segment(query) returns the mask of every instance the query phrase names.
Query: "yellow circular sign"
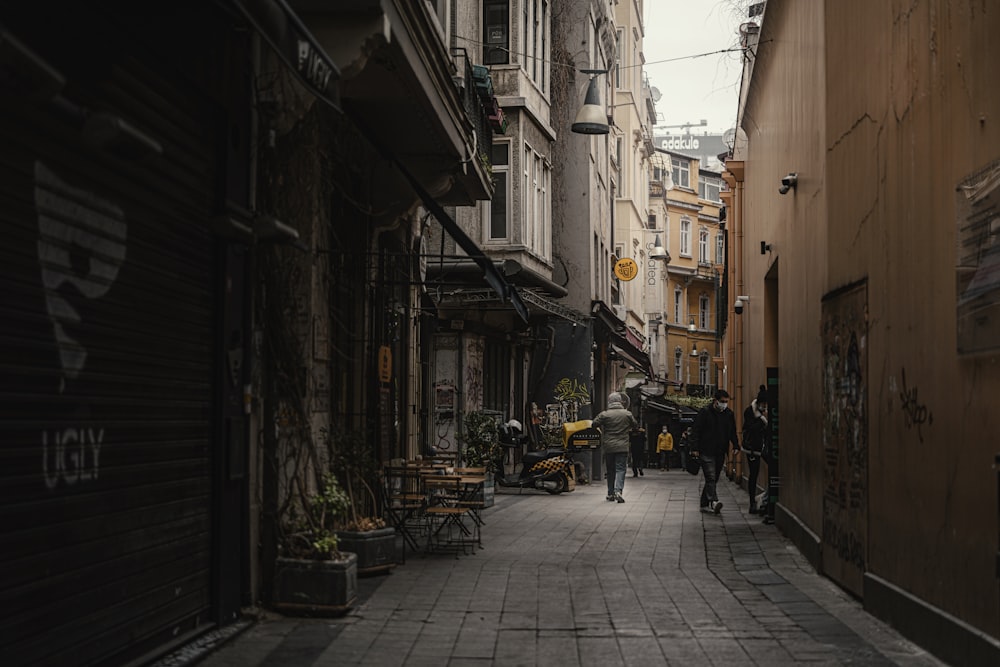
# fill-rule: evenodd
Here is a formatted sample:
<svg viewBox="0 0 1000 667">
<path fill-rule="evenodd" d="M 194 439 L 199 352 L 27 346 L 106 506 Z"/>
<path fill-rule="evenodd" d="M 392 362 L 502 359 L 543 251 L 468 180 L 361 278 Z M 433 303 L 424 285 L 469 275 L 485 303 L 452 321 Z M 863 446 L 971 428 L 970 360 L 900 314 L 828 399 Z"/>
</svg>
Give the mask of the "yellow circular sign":
<svg viewBox="0 0 1000 667">
<path fill-rule="evenodd" d="M 617 261 L 614 267 L 614 273 L 620 280 L 627 281 L 633 280 L 638 275 L 638 267 L 635 261 L 630 258 L 622 258 Z"/>
</svg>

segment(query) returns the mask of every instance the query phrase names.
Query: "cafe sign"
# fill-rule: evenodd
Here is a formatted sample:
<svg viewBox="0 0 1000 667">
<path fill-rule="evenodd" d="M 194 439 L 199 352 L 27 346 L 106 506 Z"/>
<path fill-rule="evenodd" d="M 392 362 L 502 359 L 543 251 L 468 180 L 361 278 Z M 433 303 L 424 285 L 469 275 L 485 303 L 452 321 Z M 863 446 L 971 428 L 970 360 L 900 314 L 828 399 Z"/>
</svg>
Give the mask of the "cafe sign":
<svg viewBox="0 0 1000 667">
<path fill-rule="evenodd" d="M 632 281 L 638 274 L 638 265 L 632 258 L 622 258 L 617 261 L 614 266 L 614 273 L 617 278 L 624 281 Z"/>
</svg>

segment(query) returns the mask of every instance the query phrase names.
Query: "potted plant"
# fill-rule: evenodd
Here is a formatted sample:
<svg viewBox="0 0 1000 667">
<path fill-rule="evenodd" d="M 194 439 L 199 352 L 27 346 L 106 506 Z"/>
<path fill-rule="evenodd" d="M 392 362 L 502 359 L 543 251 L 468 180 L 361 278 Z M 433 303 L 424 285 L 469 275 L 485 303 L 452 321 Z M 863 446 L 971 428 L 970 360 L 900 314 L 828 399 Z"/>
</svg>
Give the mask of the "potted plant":
<svg viewBox="0 0 1000 667">
<path fill-rule="evenodd" d="M 472 411 L 465 414 L 463 422 L 462 439 L 464 446 L 463 460 L 468 467 L 484 467 L 486 479 L 483 488 L 482 507 L 489 507 L 494 504 L 495 484 L 495 475 L 498 471 L 502 474 L 503 451 L 499 443 L 499 416 L 483 411 Z"/>
<path fill-rule="evenodd" d="M 276 558 L 272 602 L 277 611 L 294 615 L 334 616 L 343 614 L 354 605 L 357 595 L 357 555 L 340 550 L 337 536 L 334 530 L 334 517 L 343 511 L 347 504 L 347 496 L 332 474 L 324 473 L 314 491 L 308 492 L 303 488 L 302 479 L 290 480 L 290 487 L 297 490 L 292 495 L 282 514 L 280 555 Z"/>
<path fill-rule="evenodd" d="M 396 564 L 395 551 L 396 531 L 382 519 L 379 488 L 381 484 L 378 464 L 371 446 L 362 433 L 351 431 L 334 432 L 329 440 L 332 465 L 345 492 L 346 502 L 336 516 L 337 538 L 342 549 L 356 554 L 358 558 L 358 572 L 362 575 L 380 574 L 391 570 Z"/>
</svg>

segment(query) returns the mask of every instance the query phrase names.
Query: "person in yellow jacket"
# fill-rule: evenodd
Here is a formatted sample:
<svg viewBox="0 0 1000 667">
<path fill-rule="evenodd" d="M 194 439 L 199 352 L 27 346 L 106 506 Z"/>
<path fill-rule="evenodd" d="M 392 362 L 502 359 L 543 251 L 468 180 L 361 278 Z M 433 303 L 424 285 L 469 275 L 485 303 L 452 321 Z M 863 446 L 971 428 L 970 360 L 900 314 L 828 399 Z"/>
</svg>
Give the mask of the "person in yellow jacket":
<svg viewBox="0 0 1000 667">
<path fill-rule="evenodd" d="M 660 469 L 670 471 L 670 459 L 673 449 L 673 439 L 672 435 L 665 424 L 657 438 L 657 451 L 659 458 Z"/>
</svg>

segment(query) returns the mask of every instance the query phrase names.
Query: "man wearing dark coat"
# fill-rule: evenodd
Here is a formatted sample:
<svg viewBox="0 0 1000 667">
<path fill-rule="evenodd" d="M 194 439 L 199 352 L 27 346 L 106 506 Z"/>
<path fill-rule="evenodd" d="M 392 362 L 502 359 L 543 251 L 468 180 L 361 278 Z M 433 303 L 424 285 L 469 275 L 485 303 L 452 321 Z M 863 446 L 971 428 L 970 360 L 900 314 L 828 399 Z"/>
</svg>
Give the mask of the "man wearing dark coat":
<svg viewBox="0 0 1000 667">
<path fill-rule="evenodd" d="M 691 429 L 690 446 L 691 454 L 701 458 L 701 467 L 705 482 L 701 495 L 700 503 L 702 510 L 717 514 L 723 509 L 717 495 L 716 484 L 726 456 L 729 444 L 738 450 L 739 444 L 734 414 L 729 408 L 729 393 L 722 389 L 715 391 L 713 403 L 700 410 Z"/>
</svg>

